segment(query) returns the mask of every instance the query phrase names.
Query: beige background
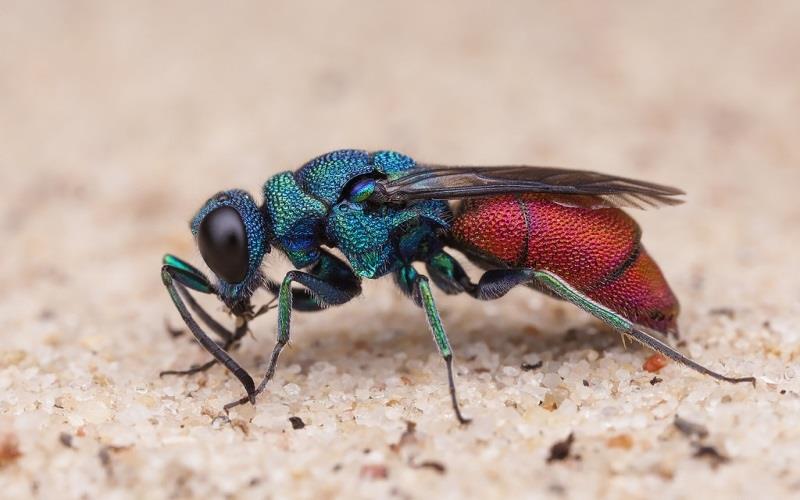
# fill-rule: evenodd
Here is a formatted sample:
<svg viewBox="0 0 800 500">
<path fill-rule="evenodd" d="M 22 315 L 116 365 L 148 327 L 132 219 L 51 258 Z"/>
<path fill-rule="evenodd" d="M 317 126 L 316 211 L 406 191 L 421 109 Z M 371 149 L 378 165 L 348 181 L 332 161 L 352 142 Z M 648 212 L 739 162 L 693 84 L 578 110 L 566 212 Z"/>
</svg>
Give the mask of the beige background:
<svg viewBox="0 0 800 500">
<path fill-rule="evenodd" d="M 800 2 L 455 2 L 297 2 L 14 2 L 0 1 L 0 224 L 3 236 L 0 270 L 0 496 L 82 497 L 386 497 L 584 497 L 649 498 L 791 496 L 800 490 L 800 390 L 797 355 L 800 351 L 800 145 Z M 295 168 L 316 155 L 340 147 L 393 148 L 428 162 L 463 164 L 539 163 L 594 169 L 676 185 L 689 192 L 685 206 L 635 214 L 645 228 L 645 240 L 682 301 L 683 350 L 719 371 L 758 376 L 758 388 L 721 385 L 672 364 L 661 371 L 656 386 L 641 368 L 648 351 L 628 346 L 578 310 L 523 289 L 488 304 L 437 295 L 456 352 L 463 409 L 476 422 L 463 429 L 452 418 L 442 366 L 421 315 L 387 280 L 367 284 L 364 297 L 342 308 L 294 318 L 292 347 L 285 352 L 275 380 L 256 406 L 238 409 L 231 424 L 215 418 L 224 404 L 242 393 L 237 381 L 218 368 L 193 379 L 158 379 L 158 370 L 203 361 L 208 357 L 187 338 L 171 339 L 164 331 L 165 317 L 176 327 L 179 320 L 158 278 L 159 259 L 166 250 L 199 262 L 186 222 L 207 196 L 222 188 L 243 187 L 255 193 L 273 172 Z M 275 316 L 262 318 L 236 356 L 252 373 L 259 373 L 273 341 Z M 724 463 L 693 457 L 695 446 L 671 424 L 676 414 L 708 427 L 707 444 L 731 459 Z M 548 464 L 549 447 L 574 431 L 573 458 Z M 397 446 L 408 420 L 417 423 L 416 432 Z M 542 369 L 521 373 L 518 366 L 542 358 Z M 286 266 L 273 254 L 266 264 L 275 274 Z M 302 417 L 307 427 L 293 431 L 287 417 Z M 446 468 L 415 467 L 430 460 Z"/>
</svg>

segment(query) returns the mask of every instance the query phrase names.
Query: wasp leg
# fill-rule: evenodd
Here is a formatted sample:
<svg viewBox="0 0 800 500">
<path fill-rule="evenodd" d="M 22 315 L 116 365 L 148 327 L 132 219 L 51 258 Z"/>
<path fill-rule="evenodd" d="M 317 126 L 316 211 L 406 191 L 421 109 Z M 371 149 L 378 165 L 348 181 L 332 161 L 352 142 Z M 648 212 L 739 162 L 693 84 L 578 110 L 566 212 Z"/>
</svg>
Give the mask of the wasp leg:
<svg viewBox="0 0 800 500">
<path fill-rule="evenodd" d="M 426 270 L 434 284 L 446 294 L 451 295 L 462 293 L 470 290 L 476 286 L 471 282 L 468 276 L 459 262 L 452 256 L 444 251 L 440 251 L 425 261 Z"/>
<path fill-rule="evenodd" d="M 320 304 L 309 292 L 304 289 L 292 289 L 292 309 L 297 311 L 306 312 L 314 312 L 324 309 L 324 305 Z M 264 287 L 277 297 L 279 295 L 281 284 L 278 283 L 268 278 L 265 282 Z"/>
<path fill-rule="evenodd" d="M 566 300 L 574 304 L 635 340 L 652 349 L 689 368 L 716 379 L 732 383 L 748 382 L 755 384 L 755 377 L 729 377 L 713 371 L 692 360 L 657 338 L 658 332 L 649 328 L 632 322 L 606 307 L 590 299 L 572 287 L 557 275 L 547 271 L 534 271 L 535 280 Z"/>
<path fill-rule="evenodd" d="M 169 294 L 179 313 L 190 330 L 200 344 L 219 362 L 235 375 L 245 388 L 249 395 L 254 393 L 254 382 L 248 373 L 216 342 L 209 337 L 197 323 L 184 303 L 176 283 L 200 292 L 212 294 L 216 292 L 215 288 L 202 273 L 193 268 L 174 264 L 165 258 L 166 263 L 162 267 L 161 274 L 162 280 Z"/>
<path fill-rule="evenodd" d="M 262 392 L 274 375 L 279 356 L 284 346 L 288 343 L 290 336 L 290 323 L 292 306 L 294 295 L 292 285 L 295 282 L 305 287 L 309 292 L 322 307 L 344 304 L 361 293 L 360 280 L 344 262 L 327 252 L 323 252 L 319 262 L 312 267 L 309 272 L 294 270 L 287 273 L 278 291 L 278 336 L 264 377 L 253 393 L 248 392 L 248 396 L 228 404 L 224 408 L 226 412 L 236 406 L 249 402 L 254 404 L 256 396 Z"/>
<path fill-rule="evenodd" d="M 159 372 L 159 377 L 163 377 L 168 375 L 181 376 L 190 376 L 199 373 L 207 371 L 217 363 L 217 359 L 213 359 L 201 365 L 192 365 L 190 368 L 182 370 L 166 370 Z"/>
<path fill-rule="evenodd" d="M 559 297 L 574 304 L 624 334 L 650 348 L 691 369 L 716 379 L 732 383 L 749 382 L 755 384 L 755 377 L 729 377 L 713 371 L 692 360 L 657 338 L 660 332 L 632 322 L 610 309 L 592 300 L 574 288 L 557 275 L 548 271 L 539 271 L 531 269 L 507 269 L 503 270 L 486 271 L 471 295 L 486 300 L 502 296 L 515 286 L 524 283 L 535 282 Z"/>
<path fill-rule="evenodd" d="M 204 323 L 223 340 L 222 348 L 227 351 L 247 333 L 247 322 L 239 326 L 233 333 L 219 323 L 210 315 L 205 310 L 194 298 L 180 281 L 176 281 L 175 285 L 184 301 L 189 307 L 200 319 Z M 168 254 L 163 258 L 163 263 L 190 272 L 195 278 L 209 282 L 203 273 L 190 264 L 175 256 Z M 216 364 L 216 360 L 212 360 L 206 363 L 184 370 L 167 370 L 159 373 L 160 378 L 166 375 L 177 375 L 186 376 L 205 371 L 209 369 Z"/>
<path fill-rule="evenodd" d="M 218 343 L 223 350 L 227 351 L 238 346 L 238 342 L 245 336 L 248 331 L 249 322 L 248 318 L 253 319 L 276 307 L 272 305 L 275 299 L 262 306 L 251 315 L 246 317 L 242 316 L 236 316 L 241 322 L 233 333 L 229 331 L 215 320 L 199 305 L 186 288 L 180 282 L 176 282 L 175 284 L 184 300 L 203 322 L 223 339 L 223 343 Z M 201 365 L 196 365 L 184 370 L 166 370 L 159 373 L 160 378 L 166 375 L 188 376 L 206 371 L 212 367 L 217 363 L 215 358 Z"/>
<path fill-rule="evenodd" d="M 182 297 L 186 303 L 205 324 L 215 333 L 226 342 L 230 340 L 235 334 L 223 326 L 207 313 L 188 292 L 187 288 L 179 280 L 176 285 Z M 163 257 L 163 264 L 189 272 L 195 278 L 209 284 L 209 281 L 203 273 L 192 265 L 173 255 L 168 254 Z M 213 292 L 203 292 L 205 293 L 214 293 Z"/>
<path fill-rule="evenodd" d="M 192 366 L 191 368 L 183 370 L 166 370 L 159 373 L 160 378 L 166 375 L 188 376 L 206 371 L 217 363 L 217 359 L 213 359 L 201 365 Z M 230 350 L 248 331 L 248 322 L 245 318 L 242 323 L 238 326 L 236 330 L 221 346 L 222 349 L 226 351 Z M 185 293 L 184 298 L 191 297 L 184 288 Z M 199 314 L 197 315 L 201 317 L 203 317 Z"/>
<path fill-rule="evenodd" d="M 405 293 L 413 298 L 414 302 L 425 310 L 428 323 L 439 351 L 446 364 L 450 396 L 455 415 L 460 424 L 468 424 L 471 420 L 462 415 L 458 401 L 453 372 L 453 352 L 435 303 L 429 281 L 426 276 L 419 275 L 413 267 L 407 265 L 396 273 L 396 280 L 399 286 Z"/>
<path fill-rule="evenodd" d="M 500 269 L 486 271 L 481 277 L 478 284 L 472 282 L 459 262 L 446 252 L 442 251 L 426 261 L 426 267 L 434 283 L 446 293 L 453 294 L 464 292 L 480 300 L 493 300 L 501 297 L 516 286 L 530 282 L 533 278 L 533 271 L 526 269 Z"/>
<path fill-rule="evenodd" d="M 235 337 L 236 333 L 230 331 L 213 318 L 194 298 L 182 284 L 178 283 L 176 284 L 182 297 L 191 310 L 197 315 L 200 320 L 204 323 L 225 342 L 228 343 Z"/>
</svg>

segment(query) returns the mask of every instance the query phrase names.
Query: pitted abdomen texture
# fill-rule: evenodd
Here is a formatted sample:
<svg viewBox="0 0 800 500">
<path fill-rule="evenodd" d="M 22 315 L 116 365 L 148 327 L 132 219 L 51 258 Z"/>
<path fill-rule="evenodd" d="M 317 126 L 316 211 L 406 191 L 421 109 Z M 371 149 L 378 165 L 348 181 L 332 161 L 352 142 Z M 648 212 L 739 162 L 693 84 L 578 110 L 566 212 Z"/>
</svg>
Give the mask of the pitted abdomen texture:
<svg viewBox="0 0 800 500">
<path fill-rule="evenodd" d="M 563 198 L 573 206 L 569 206 L 542 195 L 507 195 L 497 197 L 476 199 L 464 202 L 452 226 L 453 239 L 470 254 L 491 261 L 498 261 L 510 267 L 526 267 L 551 271 L 594 300 L 621 313 L 630 320 L 664 331 L 675 329 L 678 304 L 660 270 L 641 245 L 639 227 L 633 219 L 618 208 L 592 208 L 592 199 L 588 197 Z"/>
</svg>

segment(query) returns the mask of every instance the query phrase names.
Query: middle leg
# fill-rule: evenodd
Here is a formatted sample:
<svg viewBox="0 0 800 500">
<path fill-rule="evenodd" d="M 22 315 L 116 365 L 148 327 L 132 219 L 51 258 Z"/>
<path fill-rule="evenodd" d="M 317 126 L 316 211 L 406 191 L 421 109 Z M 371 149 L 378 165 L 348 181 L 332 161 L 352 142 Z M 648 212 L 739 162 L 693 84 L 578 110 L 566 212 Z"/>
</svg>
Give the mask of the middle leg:
<svg viewBox="0 0 800 500">
<path fill-rule="evenodd" d="M 458 401 L 453 372 L 453 352 L 448 338 L 437 309 L 435 303 L 428 278 L 418 273 L 412 266 L 408 265 L 400 269 L 396 275 L 396 280 L 402 291 L 412 298 L 417 305 L 422 307 L 425 311 L 428 323 L 439 351 L 445 362 L 452 405 L 456 417 L 461 424 L 466 424 L 472 421 L 462 415 Z"/>
</svg>

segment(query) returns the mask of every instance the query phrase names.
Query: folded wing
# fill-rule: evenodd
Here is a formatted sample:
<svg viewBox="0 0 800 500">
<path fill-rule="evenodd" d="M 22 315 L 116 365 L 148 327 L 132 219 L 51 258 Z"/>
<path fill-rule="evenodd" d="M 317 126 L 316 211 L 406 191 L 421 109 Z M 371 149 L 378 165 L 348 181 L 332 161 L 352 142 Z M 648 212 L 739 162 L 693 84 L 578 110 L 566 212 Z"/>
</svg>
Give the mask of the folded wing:
<svg viewBox="0 0 800 500">
<path fill-rule="evenodd" d="M 423 199 L 463 199 L 503 194 L 526 193 L 535 193 L 557 195 L 561 199 L 569 199 L 569 195 L 588 195 L 596 198 L 598 207 L 623 207 L 644 208 L 679 204 L 683 202 L 678 196 L 684 194 L 682 190 L 649 182 L 593 172 L 552 167 L 520 166 L 478 167 L 461 167 L 426 165 L 420 165 L 406 175 L 396 179 L 380 181 L 372 199 L 377 202 L 400 203 L 407 201 Z"/>
</svg>

